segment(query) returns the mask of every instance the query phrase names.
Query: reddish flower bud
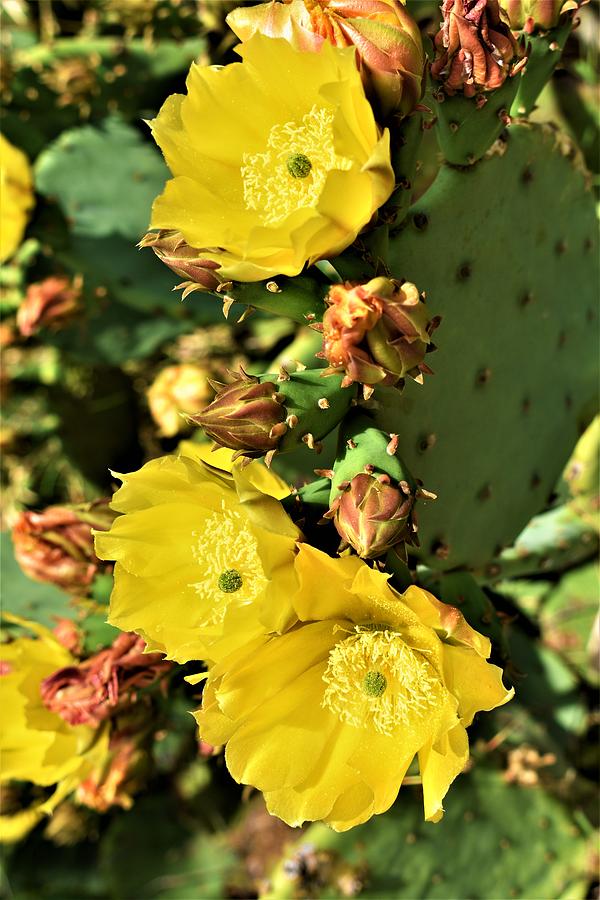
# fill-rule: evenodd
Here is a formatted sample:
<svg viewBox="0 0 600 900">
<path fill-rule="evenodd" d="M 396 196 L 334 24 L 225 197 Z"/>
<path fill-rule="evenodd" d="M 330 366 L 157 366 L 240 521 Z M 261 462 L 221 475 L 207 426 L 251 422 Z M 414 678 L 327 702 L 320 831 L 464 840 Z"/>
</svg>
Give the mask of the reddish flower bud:
<svg viewBox="0 0 600 900">
<path fill-rule="evenodd" d="M 332 519 L 341 538 L 354 549 L 360 557 L 368 559 L 378 557 L 397 545 L 405 543 L 412 543 L 416 532 L 412 512 L 416 495 L 406 480 L 395 486 L 387 474 L 377 476 L 359 472 L 342 490 L 325 516 Z"/>
<path fill-rule="evenodd" d="M 518 60 L 518 46 L 509 28 L 501 19 L 498 0 L 444 0 L 442 7 L 443 19 L 442 26 L 435 39 L 436 57 L 431 67 L 432 77 L 443 82 L 445 91 L 449 96 L 461 91 L 469 98 L 482 90 L 494 90 L 500 87 L 512 72 L 511 63 Z"/>
<path fill-rule="evenodd" d="M 21 334 L 25 337 L 29 337 L 35 334 L 42 328 L 50 328 L 57 331 L 72 318 L 79 311 L 82 282 L 81 277 L 77 277 L 72 281 L 65 277 L 50 277 L 41 282 L 29 285 L 26 295 L 17 312 L 17 325 Z"/>
<path fill-rule="evenodd" d="M 74 506 L 53 506 L 39 512 L 22 511 L 14 526 L 12 533 L 15 556 L 24 573 L 35 580 L 54 584 L 64 590 L 77 593 L 88 588 L 98 570 L 106 565 L 95 556 L 92 529 L 103 531 L 108 530 L 117 514 L 108 507 L 109 500 L 100 500 L 93 503 Z"/>
<path fill-rule="evenodd" d="M 285 0 L 285 3 L 269 2 L 250 7 L 242 7 L 229 14 L 226 21 L 241 40 L 246 41 L 257 31 L 271 37 L 283 37 L 301 50 L 318 50 L 325 39 L 339 47 L 356 46 L 357 61 L 367 93 L 383 118 L 396 111 L 405 116 L 412 111 L 421 98 L 425 59 L 419 27 L 399 0 Z"/>
<path fill-rule="evenodd" d="M 141 248 L 151 247 L 160 260 L 168 266 L 179 276 L 186 279 L 186 289 L 184 296 L 194 290 L 216 291 L 222 280 L 217 274 L 220 264 L 210 258 L 210 251 L 192 247 L 186 243 L 180 232 L 173 230 L 160 230 L 147 233 L 137 246 Z"/>
<path fill-rule="evenodd" d="M 189 418 L 191 422 L 202 427 L 207 435 L 220 446 L 243 452 L 247 456 L 259 456 L 276 448 L 279 439 L 286 430 L 285 419 L 286 413 L 277 392 L 277 385 L 269 381 L 263 382 L 241 370 L 233 384 L 225 385 L 214 383 L 217 390 L 215 398 L 203 411 Z"/>
<path fill-rule="evenodd" d="M 149 686 L 172 665 L 165 661 L 159 653 L 144 654 L 145 645 L 144 640 L 134 634 L 124 633 L 116 638 L 112 646 L 94 655 L 84 662 L 58 670 L 43 680 L 40 687 L 42 700 L 45 706 L 71 725 L 85 724 L 96 727 L 116 711 L 134 700 L 136 690 Z"/>
<path fill-rule="evenodd" d="M 356 380 L 367 385 L 382 384 L 393 385 L 406 376 L 421 379 L 422 373 L 430 371 L 423 361 L 430 342 L 430 335 L 440 320 L 431 319 L 415 285 L 407 282 L 402 285 L 387 278 L 376 278 L 363 285 L 333 285 L 325 301 L 330 305 L 323 318 L 323 346 L 322 355 L 331 365 L 330 371 L 345 370 L 344 387 Z"/>
</svg>

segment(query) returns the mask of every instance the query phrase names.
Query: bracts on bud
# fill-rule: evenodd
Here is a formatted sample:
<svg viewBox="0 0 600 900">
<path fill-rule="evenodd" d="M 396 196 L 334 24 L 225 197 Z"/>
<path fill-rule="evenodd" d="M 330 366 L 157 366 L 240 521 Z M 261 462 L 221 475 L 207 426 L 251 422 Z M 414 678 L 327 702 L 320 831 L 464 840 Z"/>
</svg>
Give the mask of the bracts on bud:
<svg viewBox="0 0 600 900">
<path fill-rule="evenodd" d="M 435 499 L 435 495 L 424 490 L 409 472 L 397 452 L 398 436 L 386 434 L 374 425 L 373 421 L 362 413 L 350 417 L 340 433 L 338 456 L 330 473 L 331 480 L 330 507 L 324 518 L 332 519 L 344 545 L 350 545 L 361 558 L 370 559 L 378 557 L 392 549 L 405 559 L 407 545 L 418 546 L 418 528 L 414 505 L 419 498 Z"/>
<path fill-rule="evenodd" d="M 212 402 L 197 414 L 189 417 L 189 421 L 203 428 L 205 432 L 216 444 L 236 451 L 236 456 L 255 457 L 265 456 L 268 465 L 276 451 L 283 452 L 305 444 L 311 449 L 319 451 L 321 439 L 336 427 L 349 409 L 355 397 L 355 391 L 341 391 L 341 377 L 322 379 L 322 370 L 309 370 L 290 373 L 281 368 L 279 375 L 267 374 L 253 377 L 240 369 L 232 383 L 227 385 L 211 382 L 218 392 Z"/>
<path fill-rule="evenodd" d="M 210 257 L 210 249 L 198 249 L 190 246 L 183 238 L 180 232 L 173 230 L 160 230 L 155 232 L 148 232 L 138 244 L 139 249 L 151 248 L 160 260 L 168 266 L 179 276 L 185 279 L 184 283 L 177 286 L 184 289 L 183 298 L 193 291 L 216 291 L 223 280 L 217 273 L 221 265 Z"/>
<path fill-rule="evenodd" d="M 357 381 L 365 385 L 365 396 L 369 397 L 375 384 L 396 385 L 408 376 L 421 383 L 424 375 L 432 371 L 424 362 L 425 353 L 435 348 L 431 341 L 431 335 L 439 323 L 439 318 L 430 316 L 423 298 L 414 284 L 379 277 L 361 285 L 342 284 L 332 286 L 326 299 L 328 306 L 321 325 L 312 326 L 323 332 L 323 348 L 320 354 L 331 364 L 328 373 L 344 371 L 343 388 Z"/>
</svg>

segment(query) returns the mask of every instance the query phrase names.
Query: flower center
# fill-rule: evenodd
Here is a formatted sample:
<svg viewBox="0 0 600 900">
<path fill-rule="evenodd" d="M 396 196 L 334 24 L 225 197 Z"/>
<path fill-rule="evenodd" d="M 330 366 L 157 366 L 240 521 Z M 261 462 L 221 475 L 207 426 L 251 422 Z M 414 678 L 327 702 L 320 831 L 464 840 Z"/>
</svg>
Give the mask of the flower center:
<svg viewBox="0 0 600 900">
<path fill-rule="evenodd" d="M 334 146 L 333 122 L 334 114 L 332 110 L 314 106 L 301 120 L 273 126 L 269 134 L 265 152 L 253 154 L 244 154 L 241 174 L 246 208 L 258 212 L 262 225 L 277 225 L 296 210 L 303 208 L 314 208 L 317 204 L 329 172 L 334 169 L 345 170 L 351 168 L 353 162 L 336 154 Z"/>
<path fill-rule="evenodd" d="M 391 735 L 399 728 L 415 728 L 419 722 L 438 702 L 441 695 L 442 685 L 434 668 L 422 652 L 409 647 L 399 634 L 386 625 L 356 626 L 355 633 L 338 643 L 331 651 L 323 678 L 326 684 L 322 705 L 328 707 L 340 720 L 356 727 L 372 727 L 378 733 Z"/>
<path fill-rule="evenodd" d="M 312 163 L 308 157 L 301 153 L 294 153 L 289 156 L 286 162 L 287 169 L 290 175 L 295 178 L 307 178 L 312 168 Z"/>
<path fill-rule="evenodd" d="M 241 512 L 225 510 L 209 515 L 201 528 L 193 534 L 195 541 L 192 552 L 200 574 L 200 580 L 191 584 L 199 596 L 202 604 L 199 625 L 216 625 L 222 621 L 229 604 L 244 605 L 252 602 L 260 595 L 267 583 L 258 551 L 256 538 L 250 529 L 246 518 Z"/>
<path fill-rule="evenodd" d="M 228 569 L 219 574 L 218 583 L 219 590 L 225 593 L 234 593 L 240 590 L 243 584 L 243 580 L 239 572 L 234 569 Z"/>
</svg>

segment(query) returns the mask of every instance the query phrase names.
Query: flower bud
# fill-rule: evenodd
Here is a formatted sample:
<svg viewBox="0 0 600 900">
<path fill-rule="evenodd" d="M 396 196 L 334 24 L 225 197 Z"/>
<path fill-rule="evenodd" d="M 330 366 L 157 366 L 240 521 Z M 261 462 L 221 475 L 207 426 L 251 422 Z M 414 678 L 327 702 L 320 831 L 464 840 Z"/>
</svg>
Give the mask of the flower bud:
<svg viewBox="0 0 600 900">
<path fill-rule="evenodd" d="M 106 566 L 95 556 L 92 530 L 107 531 L 117 514 L 108 507 L 108 500 L 101 500 L 93 503 L 76 506 L 59 506 L 49 507 L 41 512 L 23 511 L 14 525 L 12 534 L 15 556 L 25 575 L 37 581 L 51 583 L 64 590 L 76 593 L 87 590 L 99 568 Z"/>
<path fill-rule="evenodd" d="M 430 69 L 433 78 L 443 82 L 445 94 L 451 95 L 461 91 L 469 98 L 482 90 L 494 90 L 500 87 L 512 72 L 511 63 L 518 58 L 517 44 L 508 26 L 501 21 L 498 0 L 444 0 L 442 7 L 443 19 L 442 26 L 435 39 L 436 57 Z"/>
<path fill-rule="evenodd" d="M 359 473 L 344 487 L 325 516 L 332 519 L 341 538 L 363 558 L 368 559 L 380 556 L 395 546 L 407 542 L 411 543 L 414 532 L 412 514 L 415 498 L 414 491 L 406 480 L 395 485 L 387 474 L 378 475 Z"/>
<path fill-rule="evenodd" d="M 344 370 L 346 374 L 342 384 L 346 386 L 355 381 L 371 386 L 377 383 L 391 385 L 408 376 L 421 380 L 423 374 L 431 371 L 423 361 L 430 342 L 430 335 L 439 322 L 437 318 L 431 319 L 415 285 L 408 282 L 402 284 L 383 277 L 374 279 L 363 285 L 333 285 L 326 300 L 329 306 L 323 318 L 323 347 L 321 355 L 328 360 L 333 371 Z"/>
<path fill-rule="evenodd" d="M 158 258 L 168 266 L 179 276 L 185 279 L 188 287 L 187 294 L 192 290 L 216 291 L 222 280 L 217 274 L 220 264 L 208 257 L 209 251 L 195 248 L 188 245 L 179 232 L 174 230 L 160 230 L 156 232 L 148 232 L 138 244 L 139 248 L 151 247 Z"/>
<path fill-rule="evenodd" d="M 43 703 L 48 709 L 57 714 L 70 725 L 84 724 L 96 727 L 116 711 L 134 700 L 136 691 L 151 684 L 171 666 L 159 653 L 146 654 L 144 640 L 134 634 L 124 633 L 118 636 L 111 647 L 96 654 L 80 664 L 64 667 L 43 680 L 40 689 Z"/>
<path fill-rule="evenodd" d="M 30 337 L 43 328 L 58 330 L 72 319 L 79 310 L 82 284 L 81 276 L 71 280 L 65 277 L 49 277 L 39 283 L 29 285 L 25 298 L 20 305 L 17 314 L 17 325 L 21 334 L 25 337 Z"/>
<path fill-rule="evenodd" d="M 180 414 L 193 414 L 209 400 L 210 390 L 206 369 L 192 363 L 168 366 L 159 373 L 148 390 L 147 397 L 151 415 L 163 436 L 172 437 L 185 428 L 185 421 Z"/>
<path fill-rule="evenodd" d="M 579 4 L 574 0 L 499 0 L 501 9 L 506 13 L 510 26 L 514 30 L 522 30 L 530 34 L 537 28 L 547 30 L 556 26 L 561 13 L 576 9 Z"/>
<path fill-rule="evenodd" d="M 285 411 L 277 392 L 277 385 L 270 381 L 261 382 L 257 377 L 250 376 L 241 369 L 233 384 L 225 385 L 214 382 L 217 392 L 215 398 L 205 409 L 190 418 L 191 422 L 202 427 L 207 435 L 220 446 L 241 452 L 247 456 L 259 456 L 276 448 L 279 438 L 285 431 Z"/>
<path fill-rule="evenodd" d="M 318 50 L 325 39 L 338 47 L 356 46 L 357 62 L 367 94 L 383 119 L 396 112 L 407 116 L 421 99 L 425 57 L 418 26 L 399 0 L 287 0 L 283 3 L 269 2 L 250 7 L 240 7 L 228 15 L 227 22 L 240 39 L 245 41 L 258 31 L 270 37 L 283 37 L 299 49 L 307 51 Z"/>
</svg>

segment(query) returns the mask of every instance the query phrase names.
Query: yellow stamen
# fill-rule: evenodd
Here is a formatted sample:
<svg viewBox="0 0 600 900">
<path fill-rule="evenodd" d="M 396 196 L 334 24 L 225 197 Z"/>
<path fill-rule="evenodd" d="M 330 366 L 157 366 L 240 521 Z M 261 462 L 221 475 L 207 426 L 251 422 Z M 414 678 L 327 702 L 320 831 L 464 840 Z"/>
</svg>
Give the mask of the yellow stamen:
<svg viewBox="0 0 600 900">
<path fill-rule="evenodd" d="M 264 225 L 276 225 L 298 209 L 315 207 L 323 189 L 328 173 L 334 169 L 347 170 L 352 166 L 351 161 L 335 154 L 333 124 L 334 115 L 331 110 L 314 106 L 310 112 L 303 116 L 300 122 L 291 122 L 274 126 L 269 133 L 265 153 L 244 154 L 241 172 L 246 208 L 256 210 Z"/>
<path fill-rule="evenodd" d="M 343 721 L 356 727 L 371 727 L 380 734 L 392 735 L 399 726 L 404 729 L 412 727 L 437 704 L 441 687 L 440 681 L 432 665 L 421 652 L 410 647 L 398 633 L 381 624 L 376 631 L 372 626 L 357 626 L 354 634 L 338 643 L 330 653 L 327 667 L 323 677 L 326 685 L 322 703 Z"/>
<path fill-rule="evenodd" d="M 258 552 L 256 539 L 250 530 L 244 516 L 237 512 L 224 510 L 208 517 L 201 530 L 194 532 L 196 542 L 192 550 L 201 575 L 201 580 L 191 584 L 201 598 L 204 614 L 201 625 L 219 624 L 223 619 L 228 605 L 232 602 L 243 605 L 254 601 L 267 584 Z"/>
</svg>

